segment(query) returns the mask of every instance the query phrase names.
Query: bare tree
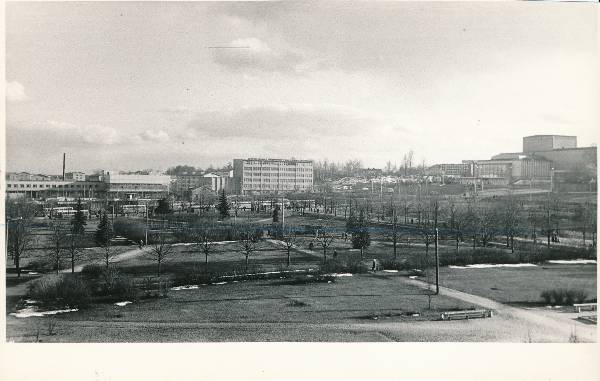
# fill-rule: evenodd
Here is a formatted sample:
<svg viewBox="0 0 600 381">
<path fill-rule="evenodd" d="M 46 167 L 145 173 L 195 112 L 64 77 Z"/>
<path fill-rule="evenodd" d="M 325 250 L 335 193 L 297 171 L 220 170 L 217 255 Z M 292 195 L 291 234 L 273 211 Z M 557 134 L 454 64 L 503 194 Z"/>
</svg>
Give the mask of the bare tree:
<svg viewBox="0 0 600 381">
<path fill-rule="evenodd" d="M 61 260 L 64 255 L 64 252 L 66 247 L 67 235 L 65 227 L 57 223 L 55 223 L 50 226 L 50 233 L 49 237 L 50 245 L 48 252 L 49 260 L 58 275 L 61 267 Z"/>
<path fill-rule="evenodd" d="M 209 255 L 213 248 L 214 244 L 214 240 L 212 235 L 208 229 L 201 229 L 193 234 L 192 238 L 195 246 L 197 250 L 203 253 L 205 257 L 205 271 L 209 270 L 208 269 L 208 259 Z"/>
<path fill-rule="evenodd" d="M 247 273 L 248 271 L 249 257 L 257 250 L 259 241 L 259 237 L 257 233 L 250 228 L 246 228 L 241 234 L 239 243 L 240 247 L 240 250 L 245 257 L 245 272 Z"/>
<path fill-rule="evenodd" d="M 473 249 L 475 249 L 477 243 L 477 239 L 479 230 L 479 211 L 476 205 L 476 200 L 472 198 L 467 201 L 467 205 L 466 209 L 464 213 L 465 228 L 468 232 L 472 238 L 473 242 Z"/>
<path fill-rule="evenodd" d="M 21 268 L 20 264 L 23 257 L 35 240 L 31 232 L 31 229 L 28 221 L 24 219 L 19 219 L 6 222 L 8 223 L 7 239 L 7 250 L 13 260 L 17 273 L 17 277 L 20 277 L 21 273 Z"/>
<path fill-rule="evenodd" d="M 462 236 L 463 230 L 467 224 L 467 220 L 466 211 L 458 206 L 455 202 L 451 201 L 445 211 L 450 230 L 453 232 L 455 240 L 456 248 L 456 253 L 458 254 L 460 247 L 460 243 Z"/>
<path fill-rule="evenodd" d="M 486 247 L 489 241 L 493 239 L 497 231 L 498 221 L 498 216 L 495 209 L 490 207 L 480 207 L 478 213 L 479 211 L 479 233 L 483 247 Z"/>
<path fill-rule="evenodd" d="M 282 233 L 281 240 L 284 243 L 287 254 L 287 265 L 289 268 L 291 261 L 291 250 L 296 243 L 297 239 L 297 233 L 290 228 L 286 228 Z"/>
<path fill-rule="evenodd" d="M 499 218 L 505 234 L 506 236 L 506 245 L 511 248 L 511 252 L 514 253 L 514 238 L 519 232 L 521 220 L 521 208 L 519 204 L 511 193 L 508 198 L 501 205 L 501 210 L 498 211 Z"/>
<path fill-rule="evenodd" d="M 334 238 L 335 238 L 333 233 L 325 230 L 322 231 L 321 230 L 315 240 L 322 248 L 324 257 L 323 258 L 323 263 L 326 263 L 327 259 L 327 250 L 333 242 Z"/>
<path fill-rule="evenodd" d="M 81 258 L 82 251 L 81 247 L 83 239 L 82 235 L 72 231 L 66 235 L 66 248 L 67 254 L 70 260 L 71 266 L 71 272 L 74 273 L 75 271 L 75 262 Z"/>
<path fill-rule="evenodd" d="M 394 260 L 398 259 L 397 258 L 397 246 L 400 241 L 401 237 L 401 230 L 399 225 L 397 212 L 394 207 L 392 210 L 392 220 L 390 225 L 388 229 L 386 229 L 385 236 L 392 241 L 393 249 Z"/>
<path fill-rule="evenodd" d="M 160 232 L 152 235 L 150 241 L 150 250 L 146 253 L 149 257 L 156 261 L 157 265 L 157 274 L 160 283 L 162 265 L 173 253 L 173 249 L 172 245 L 169 241 L 165 233 Z"/>
<path fill-rule="evenodd" d="M 559 201 L 557 197 L 553 194 L 549 193 L 545 201 L 544 199 L 542 210 L 543 208 L 543 221 L 542 225 L 544 229 L 544 232 L 547 237 L 547 247 L 550 248 L 552 236 L 558 222 L 557 213 L 559 209 Z"/>
</svg>

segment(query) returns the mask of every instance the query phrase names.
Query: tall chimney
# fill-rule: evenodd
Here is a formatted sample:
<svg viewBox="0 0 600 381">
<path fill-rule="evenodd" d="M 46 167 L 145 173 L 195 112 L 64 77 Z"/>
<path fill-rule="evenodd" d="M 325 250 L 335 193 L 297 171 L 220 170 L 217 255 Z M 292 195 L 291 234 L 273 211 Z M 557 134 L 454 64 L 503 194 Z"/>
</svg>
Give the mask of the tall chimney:
<svg viewBox="0 0 600 381">
<path fill-rule="evenodd" d="M 66 153 L 63 153 L 63 157 L 62 170 L 62 178 L 64 182 L 65 180 L 65 165 L 66 157 Z"/>
</svg>

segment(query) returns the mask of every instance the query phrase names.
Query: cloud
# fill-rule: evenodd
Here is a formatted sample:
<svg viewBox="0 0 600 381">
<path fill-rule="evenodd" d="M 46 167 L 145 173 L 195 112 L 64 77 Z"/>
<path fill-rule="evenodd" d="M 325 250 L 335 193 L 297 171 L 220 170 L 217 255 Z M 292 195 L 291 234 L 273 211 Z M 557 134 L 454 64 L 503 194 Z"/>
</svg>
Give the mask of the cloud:
<svg viewBox="0 0 600 381">
<path fill-rule="evenodd" d="M 115 128 L 107 126 L 96 124 L 80 126 L 70 123 L 50 120 L 40 126 L 44 131 L 41 133 L 48 133 L 54 136 L 49 140 L 54 140 L 66 143 L 78 145 L 94 144 L 97 145 L 110 145 L 117 144 L 122 142 L 123 137 Z"/>
<path fill-rule="evenodd" d="M 10 102 L 19 102 L 28 100 L 28 96 L 26 95 L 24 86 L 19 82 L 16 81 L 6 82 L 6 100 Z"/>
<path fill-rule="evenodd" d="M 385 128 L 388 122 L 379 116 L 366 113 L 360 110 L 338 105 L 329 105 L 317 106 L 310 104 L 277 105 L 254 107 L 245 107 L 232 111 L 215 111 L 198 113 L 188 124 L 188 132 L 198 136 L 218 138 L 226 138 L 230 137 L 254 139 L 258 138 L 271 140 L 296 139 L 343 136 L 349 137 L 363 134 L 374 129 Z"/>
<path fill-rule="evenodd" d="M 137 136 L 144 141 L 153 142 L 157 142 L 157 143 L 169 141 L 170 138 L 168 133 L 164 131 L 160 130 L 157 131 L 147 130 Z"/>
<path fill-rule="evenodd" d="M 255 37 L 235 39 L 223 47 L 217 47 L 213 49 L 213 58 L 215 62 L 233 71 L 247 71 L 245 70 L 268 72 L 295 73 L 299 74 L 324 65 L 321 61 L 309 58 L 306 53 L 282 44 L 278 47 L 272 47 L 265 42 Z"/>
</svg>

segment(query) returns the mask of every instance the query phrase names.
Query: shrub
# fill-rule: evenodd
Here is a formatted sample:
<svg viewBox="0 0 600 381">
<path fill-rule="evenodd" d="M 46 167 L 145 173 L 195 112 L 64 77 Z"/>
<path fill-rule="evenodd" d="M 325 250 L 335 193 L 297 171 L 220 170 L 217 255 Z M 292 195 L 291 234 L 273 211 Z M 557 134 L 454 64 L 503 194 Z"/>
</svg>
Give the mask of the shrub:
<svg viewBox="0 0 600 381">
<path fill-rule="evenodd" d="M 86 277 L 87 278 L 99 278 L 105 269 L 105 266 L 98 264 L 91 264 L 83 267 L 81 272 L 82 276 Z"/>
<path fill-rule="evenodd" d="M 120 273 L 115 267 L 110 267 L 103 270 L 96 285 L 95 294 L 100 296 L 111 297 L 108 299 L 120 299 L 135 300 L 137 297 L 137 291 L 134 280 L 130 276 Z"/>
<path fill-rule="evenodd" d="M 307 274 L 303 275 L 295 275 L 290 278 L 281 281 L 280 284 L 291 285 L 299 285 L 315 283 L 327 283 L 331 282 L 332 283 L 336 281 L 336 276 L 329 274 L 316 274 L 314 275 Z"/>
<path fill-rule="evenodd" d="M 398 271 L 404 270 L 408 268 L 408 261 L 404 259 L 405 260 L 397 260 L 383 259 L 385 260 L 380 260 L 381 266 L 382 264 L 383 269 L 390 270 L 400 270 Z"/>
<path fill-rule="evenodd" d="M 38 300 L 47 306 L 62 308 L 63 307 L 83 307 L 89 303 L 90 293 L 89 285 L 77 275 L 67 274 L 62 274 L 43 277 L 30 284 L 28 293 L 29 297 Z"/>
<path fill-rule="evenodd" d="M 571 305 L 575 303 L 583 303 L 587 299 L 588 295 L 587 291 L 580 289 L 568 289 L 558 288 L 556 289 L 544 290 L 540 295 L 546 304 L 559 305 Z"/>
<path fill-rule="evenodd" d="M 319 269 L 319 273 L 325 274 L 330 273 L 340 273 L 344 272 L 351 273 L 365 273 L 369 271 L 368 266 L 361 260 L 359 256 L 350 256 L 349 258 L 343 259 L 330 260 L 324 264 L 320 265 Z"/>
<path fill-rule="evenodd" d="M 548 290 L 544 290 L 541 294 L 540 296 L 544 301 L 546 304 L 550 304 L 552 303 L 552 299 L 551 292 Z"/>
<path fill-rule="evenodd" d="M 578 303 L 584 303 L 588 296 L 588 295 L 587 291 L 580 289 L 578 289 L 573 291 L 573 296 L 577 304 Z"/>
<path fill-rule="evenodd" d="M 133 241 L 138 242 L 145 239 L 145 234 L 146 224 L 138 220 L 135 220 L 119 218 L 114 221 L 113 228 L 114 234 L 120 236 L 124 237 Z"/>
</svg>

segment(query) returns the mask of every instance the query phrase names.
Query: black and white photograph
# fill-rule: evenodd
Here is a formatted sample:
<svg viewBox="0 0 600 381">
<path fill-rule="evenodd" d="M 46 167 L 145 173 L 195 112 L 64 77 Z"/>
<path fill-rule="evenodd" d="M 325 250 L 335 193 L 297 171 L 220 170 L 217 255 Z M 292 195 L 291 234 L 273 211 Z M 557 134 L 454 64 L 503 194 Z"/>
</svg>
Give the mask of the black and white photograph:
<svg viewBox="0 0 600 381">
<path fill-rule="evenodd" d="M 597 342 L 597 148 L 600 114 L 597 2 L 16 2 L 5 2 L 5 158 L 3 178 L 6 343 L 38 343 L 292 343 L 561 343 L 571 345 Z"/>
</svg>

